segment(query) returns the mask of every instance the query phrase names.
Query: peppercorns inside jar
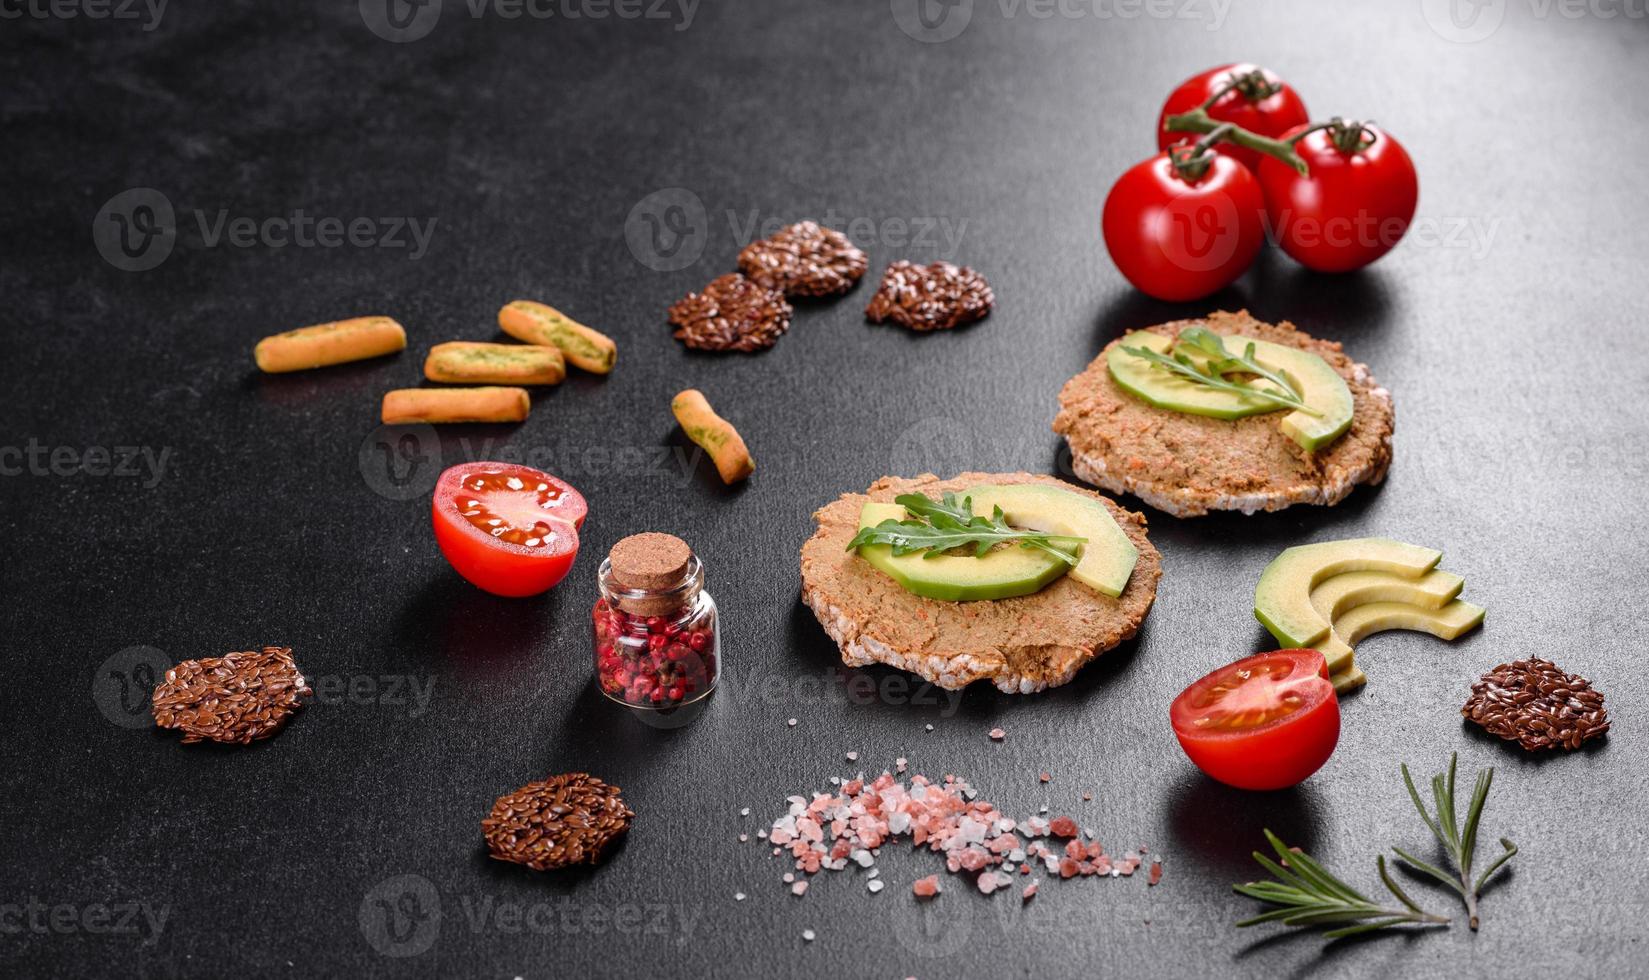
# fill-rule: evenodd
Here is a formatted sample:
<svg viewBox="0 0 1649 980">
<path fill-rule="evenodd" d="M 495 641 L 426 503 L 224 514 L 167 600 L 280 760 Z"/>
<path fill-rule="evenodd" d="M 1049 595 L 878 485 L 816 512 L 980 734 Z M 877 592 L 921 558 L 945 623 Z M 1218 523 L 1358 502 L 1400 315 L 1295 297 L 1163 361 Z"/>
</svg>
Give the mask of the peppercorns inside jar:
<svg viewBox="0 0 1649 980">
<path fill-rule="evenodd" d="M 718 677 L 720 646 L 718 615 L 714 600 L 704 588 L 704 567 L 685 542 L 671 535 L 651 532 L 629 536 L 615 544 L 599 568 L 600 596 L 593 609 L 595 671 L 600 690 L 611 699 L 636 708 L 665 709 L 693 703 L 712 693 Z"/>
</svg>

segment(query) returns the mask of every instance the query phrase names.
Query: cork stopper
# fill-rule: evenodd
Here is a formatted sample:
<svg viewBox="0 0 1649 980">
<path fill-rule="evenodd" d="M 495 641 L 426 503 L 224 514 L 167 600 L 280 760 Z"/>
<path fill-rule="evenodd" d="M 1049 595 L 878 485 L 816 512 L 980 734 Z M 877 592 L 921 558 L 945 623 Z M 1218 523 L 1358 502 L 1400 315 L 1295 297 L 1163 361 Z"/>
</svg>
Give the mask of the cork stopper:
<svg viewBox="0 0 1649 980">
<path fill-rule="evenodd" d="M 624 538 L 615 544 L 609 554 L 612 579 L 624 589 L 636 591 L 653 591 L 673 588 L 681 583 L 692 556 L 689 545 L 673 535 L 655 532 L 645 532 Z"/>
</svg>

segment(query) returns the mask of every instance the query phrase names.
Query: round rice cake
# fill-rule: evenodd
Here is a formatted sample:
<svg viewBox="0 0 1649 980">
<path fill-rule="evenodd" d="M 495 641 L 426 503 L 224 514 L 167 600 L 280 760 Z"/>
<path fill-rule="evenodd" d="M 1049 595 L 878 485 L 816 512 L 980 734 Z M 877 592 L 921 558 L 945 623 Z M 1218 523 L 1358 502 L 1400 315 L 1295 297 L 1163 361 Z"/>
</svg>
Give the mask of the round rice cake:
<svg viewBox="0 0 1649 980">
<path fill-rule="evenodd" d="M 1028 693 L 1067 683 L 1094 657 L 1133 637 L 1152 606 L 1161 574 L 1161 556 L 1147 539 L 1145 518 L 1094 492 L 1051 477 L 1023 474 L 964 473 L 946 481 L 927 473 L 912 479 L 883 477 L 862 493 L 848 493 L 813 514 L 819 528 L 801 549 L 802 598 L 837 645 L 848 667 L 877 662 L 909 671 L 944 689 L 960 689 L 975 681 L 988 680 L 1007 693 Z M 936 498 L 945 491 L 961 492 L 980 485 L 1043 483 L 1102 501 L 1138 551 L 1138 561 L 1120 597 L 1107 597 L 1065 575 L 1032 595 L 989 601 L 952 602 L 916 596 L 846 548 L 856 533 L 861 507 L 868 501 L 892 502 L 899 494 L 918 492 Z"/>
<path fill-rule="evenodd" d="M 1342 437 L 1314 454 L 1303 449 L 1279 429 L 1279 412 L 1226 421 L 1153 407 L 1119 387 L 1109 373 L 1106 354 L 1122 340 L 1114 340 L 1084 371 L 1064 384 L 1053 429 L 1067 440 L 1076 476 L 1110 492 L 1132 494 L 1153 507 L 1179 517 L 1199 516 L 1213 510 L 1275 511 L 1300 503 L 1336 505 L 1358 484 L 1380 484 L 1391 462 L 1394 412 L 1391 394 L 1377 383 L 1366 366 L 1345 355 L 1340 344 L 1313 338 L 1286 321 L 1274 326 L 1254 319 L 1245 311 L 1221 312 L 1199 319 L 1175 321 L 1147 329 L 1172 338 L 1188 327 L 1202 326 L 1222 335 L 1236 334 L 1303 350 L 1319 356 L 1344 379 L 1355 403 L 1352 424 Z"/>
</svg>

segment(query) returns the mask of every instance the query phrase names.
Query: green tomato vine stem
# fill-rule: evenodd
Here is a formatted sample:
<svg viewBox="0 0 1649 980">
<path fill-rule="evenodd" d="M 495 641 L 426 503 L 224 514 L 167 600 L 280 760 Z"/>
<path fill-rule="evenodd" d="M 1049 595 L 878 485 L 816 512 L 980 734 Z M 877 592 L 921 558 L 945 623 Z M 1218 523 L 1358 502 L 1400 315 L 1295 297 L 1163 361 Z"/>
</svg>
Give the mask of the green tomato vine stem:
<svg viewBox="0 0 1649 980">
<path fill-rule="evenodd" d="M 1164 121 L 1164 129 L 1171 132 L 1213 134 L 1217 131 L 1224 130 L 1219 139 L 1275 158 L 1291 167 L 1302 176 L 1307 175 L 1309 171 L 1307 164 L 1295 151 L 1291 143 L 1260 135 L 1230 123 L 1224 123 L 1212 118 L 1205 107 L 1199 107 L 1188 112 L 1171 115 Z"/>
</svg>

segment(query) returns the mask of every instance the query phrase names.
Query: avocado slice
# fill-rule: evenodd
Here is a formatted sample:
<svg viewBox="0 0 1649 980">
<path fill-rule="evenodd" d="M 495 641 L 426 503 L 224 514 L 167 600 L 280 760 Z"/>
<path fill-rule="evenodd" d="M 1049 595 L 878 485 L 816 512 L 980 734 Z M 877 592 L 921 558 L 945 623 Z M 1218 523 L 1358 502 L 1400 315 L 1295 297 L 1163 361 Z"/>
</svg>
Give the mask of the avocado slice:
<svg viewBox="0 0 1649 980">
<path fill-rule="evenodd" d="M 1464 579 L 1452 573 L 1435 569 L 1417 579 L 1411 579 L 1385 572 L 1375 571 L 1353 572 L 1332 576 L 1310 592 L 1311 604 L 1324 619 L 1336 624 L 1347 611 L 1370 603 L 1397 602 L 1435 611 L 1459 595 L 1464 585 Z M 1351 666 L 1352 646 L 1333 630 L 1314 646 L 1325 655 L 1331 675 Z"/>
<path fill-rule="evenodd" d="M 929 598 L 952 601 L 993 600 L 1036 593 L 1065 573 L 1068 567 L 1063 561 L 1043 551 L 1014 545 L 997 547 L 983 558 L 944 554 L 928 557 L 918 552 L 895 557 L 889 545 L 867 545 L 858 549 L 858 554 L 873 566 L 891 577 L 910 593 Z M 869 502 L 862 507 L 858 528 L 874 527 L 888 520 L 904 520 L 908 514 L 900 504 Z"/>
<path fill-rule="evenodd" d="M 1316 646 L 1331 663 L 1331 681 L 1337 693 L 1343 694 L 1367 684 L 1366 674 L 1351 660 L 1351 645 L 1375 633 L 1395 629 L 1402 629 L 1426 632 L 1445 640 L 1453 640 L 1481 625 L 1485 617 L 1485 610 L 1468 602 L 1453 600 L 1435 609 L 1398 602 L 1374 602 L 1353 607 L 1335 621 L 1328 639 Z M 1343 649 L 1345 655 L 1343 667 L 1332 667 L 1334 652 Z"/>
<path fill-rule="evenodd" d="M 1363 671 L 1354 664 L 1348 664 L 1344 671 L 1336 673 L 1331 673 L 1330 680 L 1337 694 L 1342 696 L 1367 684 L 1367 678 Z"/>
<path fill-rule="evenodd" d="M 1235 335 L 1225 337 L 1227 349 L 1237 354 L 1253 342 L 1259 363 L 1281 374 L 1299 389 L 1301 399 L 1318 415 L 1290 410 L 1280 421 L 1282 431 L 1307 451 L 1315 451 L 1334 442 L 1348 431 L 1354 414 L 1354 401 L 1344 379 L 1318 355 L 1282 345 Z M 1143 347 L 1167 354 L 1174 342 L 1171 338 L 1149 331 L 1139 331 L 1129 334 L 1107 352 L 1107 366 L 1112 379 L 1127 392 L 1156 407 L 1185 413 L 1230 420 L 1279 410 L 1274 403 L 1246 395 L 1218 390 L 1184 379 L 1126 352 L 1123 347 Z"/>
<path fill-rule="evenodd" d="M 1483 608 L 1457 598 L 1436 611 L 1397 602 L 1380 602 L 1359 606 L 1349 611 L 1334 623 L 1334 632 L 1353 645 L 1376 633 L 1391 630 L 1410 630 L 1428 633 L 1440 639 L 1451 641 L 1482 625 L 1486 612 Z"/>
<path fill-rule="evenodd" d="M 1118 597 L 1126 587 L 1138 558 L 1138 550 L 1117 523 L 1108 507 L 1097 499 L 1045 484 L 1013 484 L 976 486 L 960 495 L 971 499 L 974 514 L 989 515 L 996 506 L 1003 510 L 1005 520 L 1014 527 L 1043 531 L 1055 535 L 1087 538 L 1080 548 L 1080 562 L 1068 572 L 1073 579 L 1109 597 Z"/>
<path fill-rule="evenodd" d="M 1266 567 L 1255 590 L 1255 615 L 1284 648 L 1312 647 L 1330 635 L 1331 623 L 1312 605 L 1311 591 L 1330 577 L 1348 572 L 1381 571 L 1415 580 L 1434 569 L 1441 559 L 1441 552 L 1382 538 L 1363 538 L 1303 545 L 1286 549 Z"/>
</svg>

